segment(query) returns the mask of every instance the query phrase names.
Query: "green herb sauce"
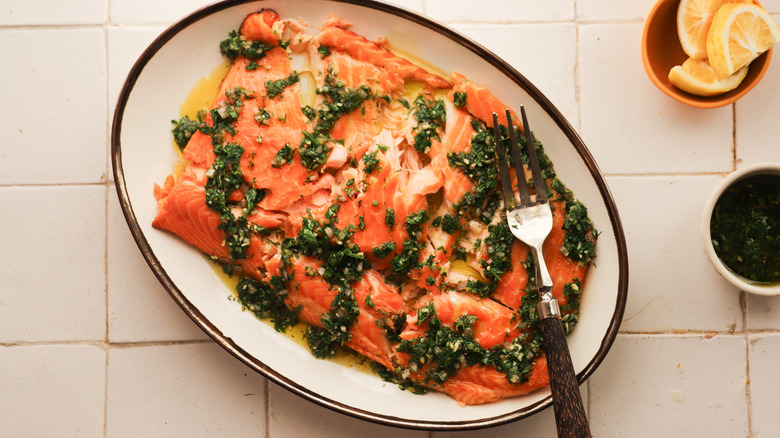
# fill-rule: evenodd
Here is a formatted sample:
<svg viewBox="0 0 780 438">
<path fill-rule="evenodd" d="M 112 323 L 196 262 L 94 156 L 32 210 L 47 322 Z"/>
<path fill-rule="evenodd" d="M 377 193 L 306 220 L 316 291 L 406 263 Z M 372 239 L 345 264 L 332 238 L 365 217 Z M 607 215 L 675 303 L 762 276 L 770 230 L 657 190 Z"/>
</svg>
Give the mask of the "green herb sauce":
<svg viewBox="0 0 780 438">
<path fill-rule="evenodd" d="M 780 175 L 755 175 L 739 181 L 725 191 L 714 207 L 710 227 L 713 246 L 718 257 L 733 271 L 744 278 L 761 283 L 772 283 L 780 281 Z"/>
</svg>

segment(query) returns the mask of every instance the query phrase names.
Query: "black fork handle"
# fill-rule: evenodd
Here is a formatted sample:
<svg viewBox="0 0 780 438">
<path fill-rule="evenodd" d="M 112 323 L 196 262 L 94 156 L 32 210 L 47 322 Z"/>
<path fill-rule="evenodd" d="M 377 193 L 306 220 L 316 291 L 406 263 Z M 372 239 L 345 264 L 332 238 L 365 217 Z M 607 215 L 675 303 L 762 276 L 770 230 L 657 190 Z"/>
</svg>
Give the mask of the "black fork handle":
<svg viewBox="0 0 780 438">
<path fill-rule="evenodd" d="M 592 437 L 578 385 L 560 317 L 551 316 L 540 320 L 544 343 L 557 428 L 559 438 L 575 438 Z"/>
</svg>

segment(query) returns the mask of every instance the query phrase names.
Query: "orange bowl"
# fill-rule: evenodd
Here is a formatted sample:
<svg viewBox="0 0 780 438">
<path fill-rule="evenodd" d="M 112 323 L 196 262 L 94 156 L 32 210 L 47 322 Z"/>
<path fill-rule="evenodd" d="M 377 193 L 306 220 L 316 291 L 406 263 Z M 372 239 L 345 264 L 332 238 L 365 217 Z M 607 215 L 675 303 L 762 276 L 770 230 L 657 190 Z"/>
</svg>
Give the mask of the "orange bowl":
<svg viewBox="0 0 780 438">
<path fill-rule="evenodd" d="M 678 101 L 697 108 L 716 108 L 731 104 L 746 94 L 757 85 L 768 69 L 772 56 L 773 48 L 769 50 L 750 63 L 747 75 L 737 88 L 721 95 L 709 97 L 698 96 L 682 91 L 671 83 L 668 79 L 668 74 L 672 67 L 682 64 L 688 57 L 683 50 L 678 37 L 676 21 L 679 0 L 658 0 L 651 10 L 646 18 L 641 42 L 641 52 L 644 68 L 651 81 L 663 92 Z M 761 4 L 754 0 L 757 5 Z"/>
</svg>

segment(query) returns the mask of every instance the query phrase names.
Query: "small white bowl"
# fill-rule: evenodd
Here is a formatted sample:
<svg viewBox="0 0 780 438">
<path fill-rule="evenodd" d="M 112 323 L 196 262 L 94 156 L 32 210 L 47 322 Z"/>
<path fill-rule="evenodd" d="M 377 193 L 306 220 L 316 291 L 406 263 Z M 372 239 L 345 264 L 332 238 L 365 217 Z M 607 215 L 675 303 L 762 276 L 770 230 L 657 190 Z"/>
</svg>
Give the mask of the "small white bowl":
<svg viewBox="0 0 780 438">
<path fill-rule="evenodd" d="M 772 174 L 780 176 L 780 163 L 765 162 L 746 166 L 730 174 L 719 184 L 711 195 L 704 209 L 701 224 L 701 236 L 705 250 L 712 264 L 721 276 L 738 288 L 743 291 L 755 294 L 769 296 L 780 295 L 780 283 L 766 284 L 757 283 L 734 273 L 720 260 L 713 248 L 710 231 L 711 216 L 716 203 L 726 189 L 737 181 L 749 176 L 764 174 Z"/>
</svg>

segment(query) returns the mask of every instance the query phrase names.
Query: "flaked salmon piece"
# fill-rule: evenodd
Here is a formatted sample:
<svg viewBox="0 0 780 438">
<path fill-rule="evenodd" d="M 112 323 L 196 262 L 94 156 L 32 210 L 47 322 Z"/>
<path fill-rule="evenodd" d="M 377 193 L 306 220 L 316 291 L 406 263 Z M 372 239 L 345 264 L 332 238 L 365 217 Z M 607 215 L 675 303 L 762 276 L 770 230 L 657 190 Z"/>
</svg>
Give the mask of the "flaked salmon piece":
<svg viewBox="0 0 780 438">
<path fill-rule="evenodd" d="M 577 261 L 573 260 L 562 252 L 564 241 L 566 235 L 563 229 L 565 218 L 565 205 L 561 200 L 552 201 L 553 213 L 553 228 L 548 238 L 544 244 L 543 250 L 545 254 L 545 260 L 553 282 L 553 286 L 552 293 L 558 301 L 560 306 L 566 306 L 569 302 L 569 297 L 564 294 L 564 286 L 579 279 L 580 284 L 584 284 L 585 277 L 588 266 Z"/>
<path fill-rule="evenodd" d="M 486 88 L 476 84 L 468 79 L 460 73 L 454 72 L 450 75 L 453 83 L 453 91 L 458 92 L 465 93 L 466 97 L 465 106 L 467 111 L 476 118 L 482 121 L 489 127 L 493 128 L 493 113 L 499 114 L 500 120 L 504 119 L 505 110 L 509 107 L 504 104 L 498 99 Z M 522 124 L 517 117 L 516 113 L 510 109 L 513 123 L 522 130 Z"/>
<path fill-rule="evenodd" d="M 440 141 L 433 139 L 431 149 L 431 166 L 438 171 L 443 182 L 443 199 L 449 208 L 461 199 L 466 192 L 472 190 L 473 184 L 466 174 L 459 170 L 449 165 L 448 153 L 460 153 L 470 149 L 471 140 L 475 133 L 472 123 L 472 117 L 464 110 L 456 107 L 451 103 L 452 95 L 451 92 L 449 98 L 444 101 L 446 112 L 446 121 Z"/>
<path fill-rule="evenodd" d="M 335 16 L 325 23 L 322 31 L 313 40 L 316 46 L 320 45 L 347 53 L 354 59 L 373 64 L 384 71 L 397 83 L 403 83 L 407 81 L 421 81 L 436 89 L 448 89 L 453 86 L 443 78 L 420 67 L 388 50 L 385 40 L 371 41 L 347 28 L 352 26 Z"/>
<path fill-rule="evenodd" d="M 385 283 L 383 277 L 374 270 L 366 270 L 360 280 L 353 284 L 353 295 L 359 310 L 357 318 L 349 329 L 350 337 L 345 346 L 375 361 L 388 367 L 392 366 L 390 360 L 392 344 L 388 340 L 381 321 L 397 318 L 404 308 L 404 302 L 391 286 Z M 301 309 L 298 314 L 300 319 L 315 327 L 324 327 L 322 319 L 330 311 L 332 302 L 339 292 L 337 288 L 318 275 L 306 274 L 312 272 L 318 272 L 322 266 L 322 262 L 312 257 L 302 256 L 292 259 L 293 283 L 299 286 L 290 289 L 286 302 L 289 307 Z"/>
<path fill-rule="evenodd" d="M 239 31 L 247 40 L 254 41 L 259 41 L 269 45 L 277 45 L 283 34 L 285 29 L 285 23 L 275 11 L 268 9 L 262 9 L 261 11 L 248 15 L 241 24 Z"/>
<path fill-rule="evenodd" d="M 508 307 L 515 309 L 519 308 L 522 303 L 529 277 L 525 265 L 530 253 L 528 246 L 516 239 L 512 244 L 510 253 L 511 267 L 502 277 L 493 295 L 494 298 Z M 546 259 L 552 257 L 548 255 Z"/>
<path fill-rule="evenodd" d="M 174 184 L 172 177 L 168 177 L 163 187 L 155 186 L 155 192 L 160 210 L 152 223 L 154 227 L 172 232 L 211 257 L 227 263 L 230 259 L 225 242 L 226 235 L 219 227 L 221 223 L 220 215 L 207 206 L 205 191 L 206 172 L 194 166 L 187 166 Z M 275 247 L 259 236 L 251 236 L 246 257 L 238 261 L 245 273 L 257 278 L 265 266 L 266 261 L 277 252 Z M 261 210 L 257 210 L 248 216 L 248 220 L 262 227 L 272 228 L 281 224 L 286 217 Z"/>
<path fill-rule="evenodd" d="M 158 212 L 152 224 L 154 227 L 170 231 L 179 236 L 208 255 L 226 259 L 228 255 L 227 248 L 223 245 L 224 233 L 218 229 L 221 222 L 219 214 L 209 208 L 206 204 L 205 189 L 206 171 L 192 166 L 187 166 L 175 182 L 172 177 L 168 177 L 164 187 L 155 190 L 159 208 Z"/>
<path fill-rule="evenodd" d="M 535 362 L 526 382 L 515 384 L 508 382 L 504 374 L 491 367 L 475 366 L 463 368 L 437 388 L 449 395 L 461 405 L 476 405 L 488 403 L 505 398 L 525 395 L 549 385 L 549 380 L 546 357 L 542 355 Z"/>
<path fill-rule="evenodd" d="M 384 153 L 376 145 L 371 152 L 376 161 L 373 165 L 372 172 L 365 172 L 366 164 L 362 159 L 359 167 L 362 180 L 353 180 L 351 193 L 358 191 L 357 196 L 344 198 L 338 213 L 338 226 L 345 227 L 351 225 L 356 228 L 353 240 L 379 271 L 388 268 L 394 255 L 401 252 L 405 241 L 409 236 L 404 224 L 410 215 L 427 208 L 427 194 L 437 190 L 438 180 L 432 179 L 425 184 L 414 178 L 413 172 L 401 167 L 400 152 L 396 141 L 391 138 L 388 130 L 376 138 L 376 144 L 390 144 Z M 421 185 L 412 185 L 414 181 Z"/>
</svg>

